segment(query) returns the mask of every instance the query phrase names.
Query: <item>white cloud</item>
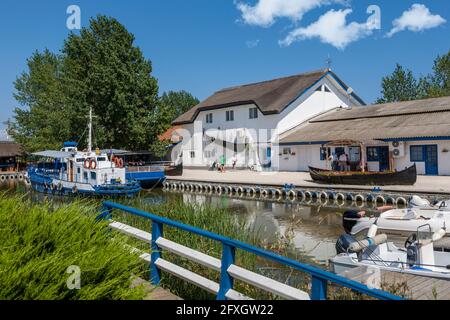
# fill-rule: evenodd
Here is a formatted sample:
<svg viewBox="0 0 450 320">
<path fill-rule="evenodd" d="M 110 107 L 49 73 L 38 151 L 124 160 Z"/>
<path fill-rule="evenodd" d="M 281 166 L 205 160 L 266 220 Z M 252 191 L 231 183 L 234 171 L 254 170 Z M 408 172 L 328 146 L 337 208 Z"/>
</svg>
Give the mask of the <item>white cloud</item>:
<svg viewBox="0 0 450 320">
<path fill-rule="evenodd" d="M 421 4 L 413 4 L 411 8 L 403 13 L 401 17 L 398 18 L 393 21 L 393 27 L 391 31 L 387 34 L 387 37 L 391 37 L 395 34 L 402 31 L 407 30 L 417 32 L 436 27 L 446 22 L 446 20 L 439 15 L 432 15 L 429 9 L 425 5 Z"/>
<path fill-rule="evenodd" d="M 297 41 L 315 38 L 319 38 L 322 42 L 330 44 L 337 48 L 342 50 L 349 44 L 372 34 L 374 28 L 373 24 L 367 22 L 363 23 L 352 22 L 347 25 L 346 17 L 353 11 L 350 9 L 343 10 L 331 10 L 320 17 L 317 21 L 306 27 L 302 28 L 298 28 L 289 33 L 287 37 L 278 43 L 282 46 L 288 46 Z"/>
<path fill-rule="evenodd" d="M 247 41 L 246 42 L 246 46 L 251 49 L 257 47 L 259 44 L 260 40 L 249 40 Z"/>
<path fill-rule="evenodd" d="M 340 3 L 347 2 L 344 0 L 258 0 L 258 2 L 253 6 L 240 2 L 235 2 L 237 7 L 241 12 L 243 21 L 247 24 L 265 27 L 271 26 L 277 18 L 288 18 L 294 21 L 300 21 L 305 13 L 315 8 L 333 3 Z"/>
</svg>

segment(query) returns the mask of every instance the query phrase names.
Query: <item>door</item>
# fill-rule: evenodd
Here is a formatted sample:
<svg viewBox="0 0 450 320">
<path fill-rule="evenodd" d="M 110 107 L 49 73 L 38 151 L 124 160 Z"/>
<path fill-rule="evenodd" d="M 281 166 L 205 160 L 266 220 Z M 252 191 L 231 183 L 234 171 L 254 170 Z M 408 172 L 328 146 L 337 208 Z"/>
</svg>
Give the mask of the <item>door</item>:
<svg viewBox="0 0 450 320">
<path fill-rule="evenodd" d="M 384 147 L 384 146 L 382 147 L 377 147 L 380 149 L 378 150 L 379 156 L 379 170 L 380 172 L 384 171 L 389 170 L 389 147 Z"/>
<path fill-rule="evenodd" d="M 437 145 L 425 145 L 423 148 L 424 154 L 426 175 L 438 175 L 438 160 Z"/>
</svg>

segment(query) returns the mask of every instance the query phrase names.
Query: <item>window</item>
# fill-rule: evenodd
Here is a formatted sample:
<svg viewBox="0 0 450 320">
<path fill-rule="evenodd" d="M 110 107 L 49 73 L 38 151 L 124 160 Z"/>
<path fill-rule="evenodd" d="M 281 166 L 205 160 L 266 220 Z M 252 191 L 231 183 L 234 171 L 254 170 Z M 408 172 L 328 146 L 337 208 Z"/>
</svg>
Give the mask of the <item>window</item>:
<svg viewBox="0 0 450 320">
<path fill-rule="evenodd" d="M 258 118 L 258 109 L 256 108 L 250 108 L 249 111 L 249 119 L 254 119 Z"/>
<path fill-rule="evenodd" d="M 419 162 L 424 161 L 423 150 L 423 146 L 410 146 L 410 161 L 413 162 Z"/>
<path fill-rule="evenodd" d="M 86 182 L 88 178 L 88 175 L 86 171 L 83 172 L 83 177 Z"/>
<path fill-rule="evenodd" d="M 367 147 L 367 161 L 379 161 L 378 147 Z"/>
<path fill-rule="evenodd" d="M 335 150 L 336 156 L 339 157 L 340 155 L 345 154 L 345 148 L 343 147 L 336 147 Z"/>
<path fill-rule="evenodd" d="M 195 151 L 191 151 L 190 153 L 190 157 L 193 158 L 195 158 Z"/>
<path fill-rule="evenodd" d="M 324 86 L 324 91 L 327 92 L 331 92 L 329 88 L 325 85 Z"/>
<path fill-rule="evenodd" d="M 77 158 L 76 161 L 78 163 L 84 162 L 85 158 Z"/>
<path fill-rule="evenodd" d="M 210 113 L 206 115 L 206 123 L 212 123 L 213 121 L 213 115 L 214 114 Z"/>
<path fill-rule="evenodd" d="M 91 180 L 96 180 L 96 172 L 91 171 L 90 177 L 91 175 Z"/>
<path fill-rule="evenodd" d="M 234 121 L 234 111 L 232 110 L 228 111 L 226 111 L 226 121 Z"/>
<path fill-rule="evenodd" d="M 291 153 L 291 148 L 289 147 L 285 147 L 287 148 L 283 148 L 283 155 L 290 155 Z"/>
<path fill-rule="evenodd" d="M 323 161 L 328 159 L 328 158 L 331 154 L 331 149 L 330 147 L 326 148 L 328 147 L 321 147 L 320 150 L 320 160 Z"/>
<path fill-rule="evenodd" d="M 321 92 L 322 90 L 322 86 L 320 86 L 314 91 Z"/>
<path fill-rule="evenodd" d="M 79 168 L 77 168 L 77 173 L 80 174 L 81 173 L 81 169 Z"/>
<path fill-rule="evenodd" d="M 99 162 L 106 161 L 106 158 L 104 157 L 98 157 L 97 160 Z"/>
</svg>

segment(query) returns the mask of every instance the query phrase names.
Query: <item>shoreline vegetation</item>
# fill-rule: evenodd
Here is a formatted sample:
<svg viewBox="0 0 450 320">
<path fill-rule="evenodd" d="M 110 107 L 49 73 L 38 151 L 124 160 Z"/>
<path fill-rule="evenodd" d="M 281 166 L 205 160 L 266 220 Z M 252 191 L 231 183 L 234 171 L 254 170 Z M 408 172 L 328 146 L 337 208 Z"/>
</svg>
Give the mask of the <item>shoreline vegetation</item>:
<svg viewBox="0 0 450 320">
<path fill-rule="evenodd" d="M 137 254 L 133 254 L 124 245 L 128 239 L 117 234 L 111 234 L 105 222 L 95 222 L 96 205 L 87 201 L 81 201 L 55 206 L 50 202 L 35 204 L 25 195 L 14 195 L 1 193 L 0 200 L 0 299 L 5 300 L 104 300 L 143 299 L 145 292 L 142 286 L 131 288 L 131 275 L 140 276 L 144 273 L 145 269 Z M 78 266 L 80 271 L 80 289 L 73 288 L 77 281 L 73 272 Z"/>
<path fill-rule="evenodd" d="M 146 294 L 144 287 L 131 288 L 132 275 L 149 281 L 149 267 L 138 258 L 140 253 L 150 251 L 150 244 L 130 238 L 110 230 L 105 221 L 95 221 L 101 204 L 96 200 L 74 199 L 68 202 L 50 199 L 34 203 L 29 193 L 5 192 L 0 195 L 0 244 L 0 299 L 79 299 L 86 300 L 125 299 L 142 300 Z M 311 260 L 299 254 L 291 244 L 295 226 L 302 222 L 293 218 L 285 233 L 273 244 L 259 237 L 260 231 L 251 229 L 249 223 L 237 215 L 231 215 L 226 210 L 211 206 L 191 203 L 171 199 L 161 202 L 150 201 L 146 198 L 122 199 L 122 204 L 142 210 L 251 244 L 311 265 Z M 309 275 L 260 258 L 252 254 L 236 250 L 236 264 L 247 269 L 309 292 L 311 283 Z M 170 240 L 220 259 L 222 249 L 220 243 L 166 226 L 163 236 Z M 160 286 L 187 300 L 212 300 L 216 297 L 195 286 L 163 272 Z M 165 259 L 219 283 L 219 273 L 167 252 L 162 252 Z M 113 210 L 113 219 L 150 232 L 152 224 L 148 220 Z M 236 280 L 234 289 L 252 298 L 268 300 L 280 298 Z M 367 297 L 344 288 L 329 286 L 329 299 L 345 300 L 367 299 Z M 81 290 L 68 290 L 66 282 L 70 275 L 66 269 L 72 265 L 79 265 L 81 270 Z M 407 288 L 402 287 L 396 288 L 384 286 L 390 292 L 408 297 Z M 132 254 L 130 247 L 140 250 Z"/>
</svg>

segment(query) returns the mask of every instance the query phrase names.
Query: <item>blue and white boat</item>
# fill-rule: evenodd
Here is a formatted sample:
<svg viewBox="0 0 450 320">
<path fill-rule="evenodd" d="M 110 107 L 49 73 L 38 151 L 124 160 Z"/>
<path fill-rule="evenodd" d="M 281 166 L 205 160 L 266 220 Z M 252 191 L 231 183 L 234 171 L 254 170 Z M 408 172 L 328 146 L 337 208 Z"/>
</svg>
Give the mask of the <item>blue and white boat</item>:
<svg viewBox="0 0 450 320">
<path fill-rule="evenodd" d="M 126 169 L 116 161 L 111 161 L 113 157 L 110 160 L 107 153 L 102 152 L 98 149 L 92 151 L 92 110 L 90 110 L 89 117 L 89 122 L 88 147 L 86 151 L 78 151 L 76 142 L 65 142 L 62 149 L 58 151 L 49 150 L 40 152 L 33 153 L 33 155 L 45 158 L 51 158 L 53 162 L 35 166 L 30 166 L 28 170 L 28 175 L 32 188 L 37 191 L 50 194 L 61 195 L 79 195 L 102 196 L 132 196 L 138 193 L 142 189 L 138 181 L 126 179 Z"/>
</svg>

